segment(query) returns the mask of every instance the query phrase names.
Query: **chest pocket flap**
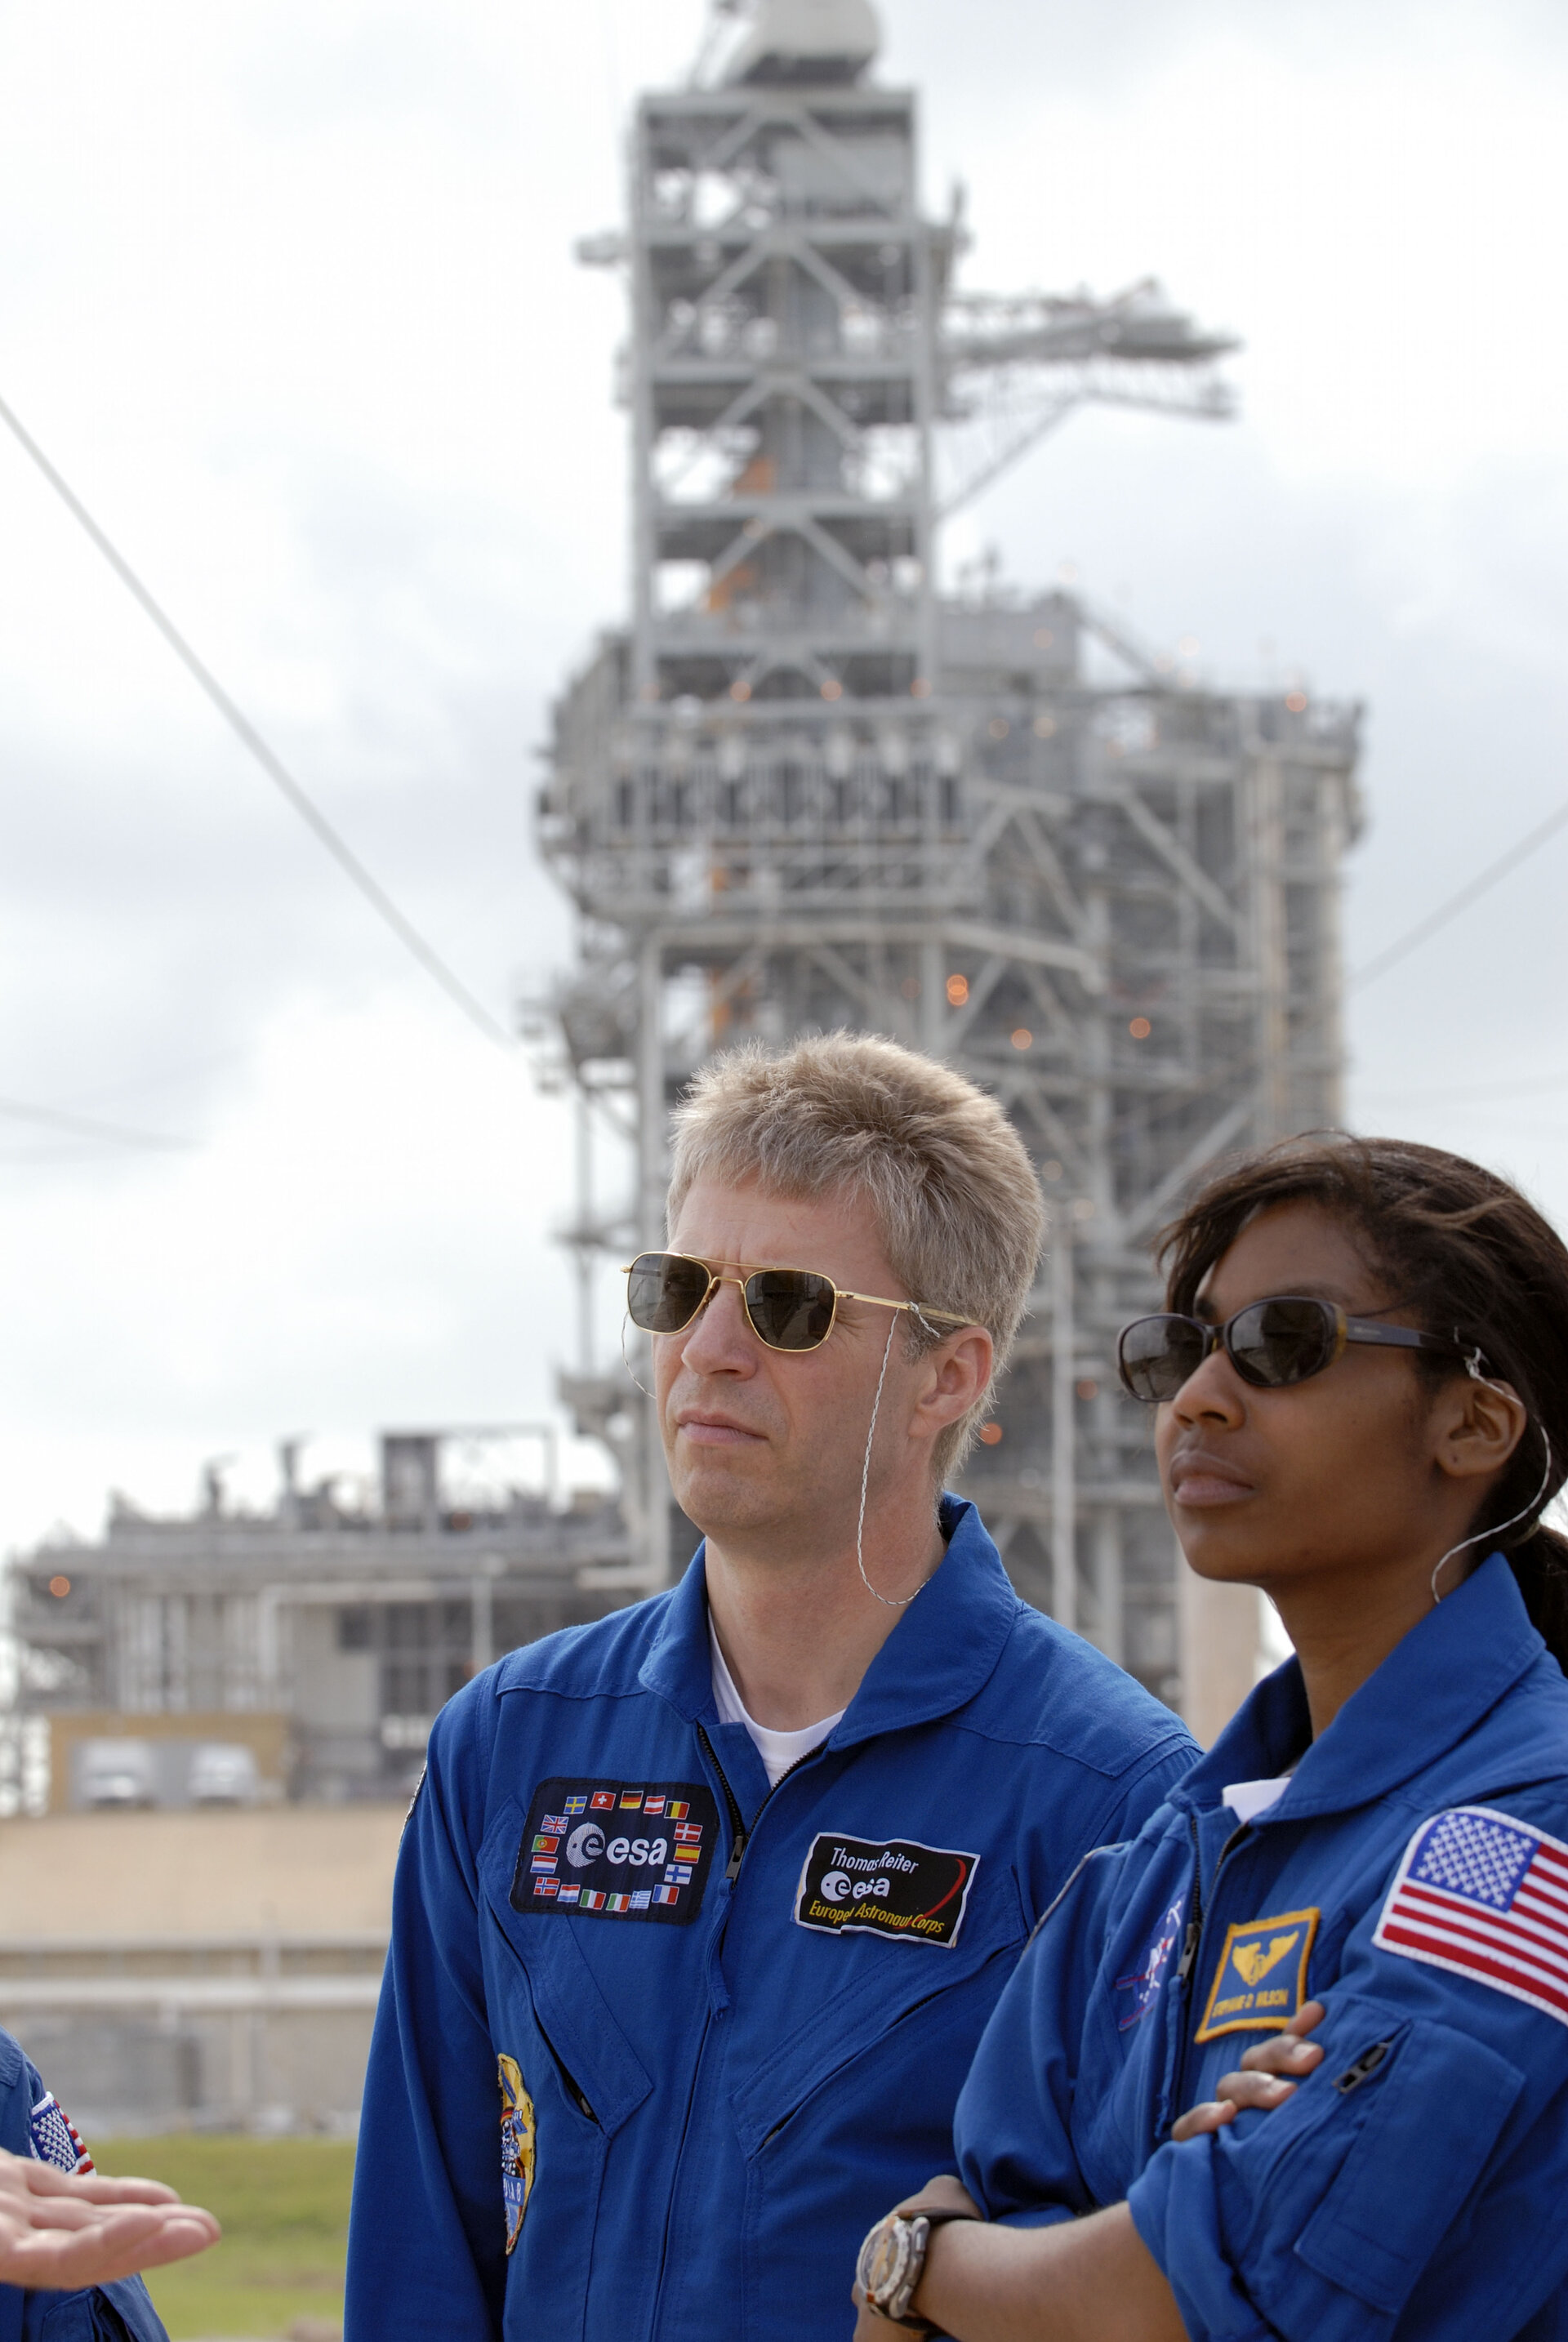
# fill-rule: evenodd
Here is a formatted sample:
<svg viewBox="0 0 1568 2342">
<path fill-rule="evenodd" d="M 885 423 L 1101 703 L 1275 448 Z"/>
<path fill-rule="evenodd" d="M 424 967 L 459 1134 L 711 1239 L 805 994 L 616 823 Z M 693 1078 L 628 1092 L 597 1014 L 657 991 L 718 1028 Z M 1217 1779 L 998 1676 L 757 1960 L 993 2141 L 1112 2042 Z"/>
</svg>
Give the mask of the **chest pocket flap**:
<svg viewBox="0 0 1568 2342">
<path fill-rule="evenodd" d="M 1378 2083 L 1358 2137 L 1295 2244 L 1295 2252 L 1312 2269 L 1377 2310 L 1394 2313 L 1401 2307 L 1465 2203 L 1525 2082 L 1513 2064 L 1474 2039 L 1433 2019 L 1412 2021 Z"/>
<path fill-rule="evenodd" d="M 605 2134 L 613 2134 L 652 2091 L 653 2083 L 620 2027 L 577 1941 L 577 1925 L 569 1920 L 537 1918 L 517 1913 L 509 1898 L 524 1819 L 523 1810 L 510 1799 L 492 1823 L 480 1854 L 480 1881 L 493 1917 L 524 1970 L 538 2028 L 587 2097 Z"/>
<path fill-rule="evenodd" d="M 752 2156 L 782 2120 L 821 2086 L 879 2041 L 918 2006 L 958 1992 L 999 1956 L 1016 1957 L 1027 1933 L 1016 1880 L 1005 1867 L 983 1865 L 960 1940 L 954 1947 L 882 1941 L 868 1936 L 823 1940 L 835 1963 L 847 1952 L 855 1963 L 848 1976 L 835 1977 L 830 1966 L 822 1998 L 806 2019 L 768 2051 L 732 2095 L 742 2151 Z"/>
</svg>

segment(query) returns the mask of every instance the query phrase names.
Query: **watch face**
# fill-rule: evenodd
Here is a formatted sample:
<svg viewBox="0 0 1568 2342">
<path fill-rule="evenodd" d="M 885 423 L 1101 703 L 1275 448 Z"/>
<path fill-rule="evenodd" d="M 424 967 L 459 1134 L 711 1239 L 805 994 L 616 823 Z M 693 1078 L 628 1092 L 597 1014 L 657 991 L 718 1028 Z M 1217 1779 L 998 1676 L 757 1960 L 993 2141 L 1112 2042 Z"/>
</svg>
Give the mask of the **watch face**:
<svg viewBox="0 0 1568 2342">
<path fill-rule="evenodd" d="M 869 2299 L 881 2307 L 894 2296 L 906 2270 L 910 2257 L 910 2233 L 906 2222 L 891 2216 L 868 2237 L 863 2287 Z"/>
</svg>

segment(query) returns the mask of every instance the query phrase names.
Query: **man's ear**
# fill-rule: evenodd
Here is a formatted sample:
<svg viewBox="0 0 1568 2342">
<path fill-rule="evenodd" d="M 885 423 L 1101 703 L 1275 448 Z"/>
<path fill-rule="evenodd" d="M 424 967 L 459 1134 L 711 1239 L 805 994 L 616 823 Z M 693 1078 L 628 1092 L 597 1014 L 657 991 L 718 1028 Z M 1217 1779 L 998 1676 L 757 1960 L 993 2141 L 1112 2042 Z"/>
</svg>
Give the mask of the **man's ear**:
<svg viewBox="0 0 1568 2342">
<path fill-rule="evenodd" d="M 933 1439 L 950 1424 L 958 1420 L 981 1400 L 990 1386 L 994 1361 L 994 1342 L 985 1327 L 971 1325 L 948 1336 L 916 1362 L 917 1383 L 910 1428 L 913 1434 Z"/>
<path fill-rule="evenodd" d="M 1433 1425 L 1435 1456 L 1439 1468 L 1452 1478 L 1465 1479 L 1493 1476 L 1503 1468 L 1523 1439 L 1529 1424 L 1528 1411 L 1513 1387 L 1506 1383 L 1467 1375 L 1445 1384 L 1436 1402 Z"/>
</svg>

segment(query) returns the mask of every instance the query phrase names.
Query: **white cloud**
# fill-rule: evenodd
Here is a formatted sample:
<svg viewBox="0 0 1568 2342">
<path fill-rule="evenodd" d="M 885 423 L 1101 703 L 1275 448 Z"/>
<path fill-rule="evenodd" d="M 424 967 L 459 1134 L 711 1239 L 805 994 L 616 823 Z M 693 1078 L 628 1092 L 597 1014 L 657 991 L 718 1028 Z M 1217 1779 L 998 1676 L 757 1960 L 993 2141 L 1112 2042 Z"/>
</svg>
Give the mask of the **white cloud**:
<svg viewBox="0 0 1568 2342">
<path fill-rule="evenodd" d="M 12 401 L 249 711 L 463 977 L 504 1016 L 518 975 L 569 950 L 569 919 L 528 846 L 529 756 L 565 670 L 624 604 L 626 454 L 609 395 L 618 287 L 571 263 L 572 239 L 618 216 L 623 113 L 643 82 L 677 78 L 697 44 L 701 0 L 598 0 L 572 11 L 469 0 L 152 0 L 0 4 L 0 395 Z M 1352 959 L 1364 959 L 1568 790 L 1557 646 L 1566 624 L 1562 308 L 1543 248 L 1563 208 L 1568 34 L 1553 6 L 1434 0 L 1117 0 L 1097 10 L 888 0 L 887 75 L 924 85 L 929 197 L 970 180 L 974 284 L 1114 286 L 1153 270 L 1202 317 L 1240 332 L 1243 420 L 1217 429 L 1114 415 L 1080 417 L 986 497 L 970 530 L 1034 583 L 1069 556 L 1154 639 L 1195 634 L 1210 673 L 1245 683 L 1301 667 L 1321 691 L 1368 696 L 1370 832 L 1351 881 Z M 6 1325 L 0 1540 L 94 1515 L 110 1482 L 159 1504 L 185 1500 L 201 1455 L 237 1448 L 259 1490 L 273 1434 L 308 1426 L 353 1458 L 376 1423 L 536 1412 L 569 1346 L 566 1268 L 548 1229 L 565 1205 L 564 1119 L 428 989 L 243 755 L 18 452 L 0 434 L 0 1090 L 196 1139 L 192 1156 L 115 1156 L 0 1124 Z M 1568 1066 L 1556 1029 L 1564 841 L 1354 1006 L 1356 1112 L 1504 1160 L 1568 1209 L 1568 1108 L 1428 1095 Z"/>
</svg>

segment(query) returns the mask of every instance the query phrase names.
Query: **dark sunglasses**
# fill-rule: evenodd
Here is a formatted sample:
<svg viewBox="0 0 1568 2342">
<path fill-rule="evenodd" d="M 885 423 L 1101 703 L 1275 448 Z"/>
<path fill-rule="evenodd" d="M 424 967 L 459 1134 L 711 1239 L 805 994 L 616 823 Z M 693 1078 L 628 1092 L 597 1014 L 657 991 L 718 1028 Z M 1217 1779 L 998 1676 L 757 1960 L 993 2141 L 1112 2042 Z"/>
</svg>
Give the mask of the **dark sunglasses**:
<svg viewBox="0 0 1568 2342">
<path fill-rule="evenodd" d="M 746 1316 L 757 1337 L 769 1348 L 794 1353 L 812 1351 L 826 1341 L 835 1321 L 838 1304 L 846 1299 L 960 1326 L 972 1321 L 928 1306 L 840 1290 L 827 1276 L 797 1268 L 764 1267 L 743 1276 L 727 1276 L 694 1257 L 665 1252 L 639 1255 L 627 1270 L 627 1312 L 634 1326 L 652 1334 L 676 1334 L 693 1323 L 720 1284 L 732 1283 L 739 1286 Z"/>
<path fill-rule="evenodd" d="M 1243 1308 L 1222 1326 L 1178 1314 L 1152 1315 L 1127 1325 L 1118 1337 L 1117 1358 L 1120 1378 L 1132 1397 L 1151 1405 L 1170 1401 L 1213 1352 L 1223 1347 L 1239 1376 L 1259 1388 L 1287 1387 L 1322 1373 L 1341 1356 L 1348 1345 L 1360 1344 L 1445 1354 L 1462 1359 L 1473 1355 L 1458 1343 L 1407 1327 L 1349 1316 L 1336 1304 L 1313 1297 L 1283 1296 L 1263 1299 Z"/>
</svg>

